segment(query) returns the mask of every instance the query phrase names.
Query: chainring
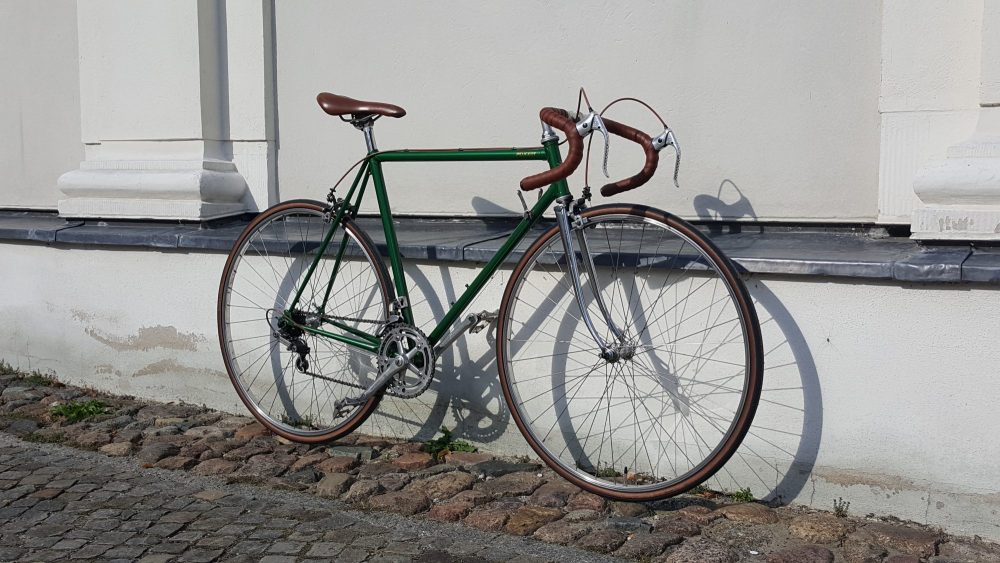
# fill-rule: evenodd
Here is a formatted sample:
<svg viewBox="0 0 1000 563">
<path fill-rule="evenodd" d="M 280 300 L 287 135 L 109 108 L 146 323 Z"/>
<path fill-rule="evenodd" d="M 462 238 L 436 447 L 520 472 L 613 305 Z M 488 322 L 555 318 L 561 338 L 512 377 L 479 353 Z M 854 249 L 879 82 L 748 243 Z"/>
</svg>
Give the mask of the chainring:
<svg viewBox="0 0 1000 563">
<path fill-rule="evenodd" d="M 404 398 L 412 398 L 420 395 L 428 388 L 433 379 L 436 363 L 433 348 L 422 331 L 410 325 L 402 323 L 395 323 L 386 327 L 383 334 L 378 358 L 380 371 L 389 369 L 394 358 L 416 350 L 410 365 L 394 377 L 387 386 L 385 392 L 389 395 Z"/>
</svg>

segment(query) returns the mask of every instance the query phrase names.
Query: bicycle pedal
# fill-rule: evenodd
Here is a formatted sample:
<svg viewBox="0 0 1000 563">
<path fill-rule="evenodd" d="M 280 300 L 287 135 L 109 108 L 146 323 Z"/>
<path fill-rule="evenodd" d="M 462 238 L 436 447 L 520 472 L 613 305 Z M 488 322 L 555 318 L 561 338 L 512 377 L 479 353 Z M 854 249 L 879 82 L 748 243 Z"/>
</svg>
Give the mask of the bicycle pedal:
<svg viewBox="0 0 1000 563">
<path fill-rule="evenodd" d="M 499 311 L 488 312 L 484 310 L 476 315 L 479 319 L 468 331 L 473 334 L 480 332 L 488 327 L 497 320 Z"/>
</svg>

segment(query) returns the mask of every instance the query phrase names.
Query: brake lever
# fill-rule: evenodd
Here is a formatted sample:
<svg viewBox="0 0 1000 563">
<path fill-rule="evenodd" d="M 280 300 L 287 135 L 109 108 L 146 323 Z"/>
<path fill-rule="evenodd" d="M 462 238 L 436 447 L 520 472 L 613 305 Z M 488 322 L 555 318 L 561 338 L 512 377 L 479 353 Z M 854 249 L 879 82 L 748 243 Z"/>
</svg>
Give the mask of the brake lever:
<svg viewBox="0 0 1000 563">
<path fill-rule="evenodd" d="M 595 131 L 599 131 L 604 136 L 603 174 L 609 179 L 608 167 L 610 140 L 609 134 L 603 120 L 599 114 L 591 110 L 588 116 L 577 124 L 577 130 L 581 137 L 585 137 Z"/>
<path fill-rule="evenodd" d="M 658 152 L 667 146 L 673 146 L 675 153 L 675 165 L 673 179 L 675 187 L 679 188 L 678 176 L 681 159 L 681 149 L 673 132 L 668 126 L 662 134 L 652 139 L 652 147 Z"/>
</svg>

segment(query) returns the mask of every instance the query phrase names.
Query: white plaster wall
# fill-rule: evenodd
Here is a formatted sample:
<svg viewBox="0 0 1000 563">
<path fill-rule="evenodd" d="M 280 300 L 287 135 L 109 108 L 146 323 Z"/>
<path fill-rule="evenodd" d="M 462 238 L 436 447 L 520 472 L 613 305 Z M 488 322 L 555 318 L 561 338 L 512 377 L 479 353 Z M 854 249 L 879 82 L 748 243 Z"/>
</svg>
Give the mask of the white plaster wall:
<svg viewBox="0 0 1000 563">
<path fill-rule="evenodd" d="M 878 105 L 881 118 L 881 136 L 879 182 L 879 220 L 883 222 L 909 222 L 911 213 L 918 200 L 913 190 L 914 174 L 930 161 L 944 159 L 946 148 L 969 137 L 975 128 L 978 116 L 983 8 L 982 0 L 958 2 L 946 0 L 886 0 L 882 2 L 881 83 Z"/>
<path fill-rule="evenodd" d="M 850 500 L 852 513 L 888 514 L 941 526 L 950 531 L 999 539 L 1000 487 L 995 479 L 1000 470 L 1000 420 L 994 415 L 1000 398 L 994 366 L 1000 365 L 1000 326 L 980 320 L 1000 316 L 1000 289 L 980 286 L 871 284 L 825 279 L 766 277 L 749 281 L 762 323 L 765 354 L 765 391 L 750 437 L 713 484 L 726 488 L 749 487 L 759 497 L 775 496 L 829 510 L 837 496 Z M 47 247 L 33 244 L 3 244 L 0 253 L 6 274 L 0 300 L 0 357 L 21 367 L 55 372 L 62 380 L 160 400 L 181 400 L 244 413 L 223 371 L 215 330 L 215 296 L 224 258 L 222 254 Z M 526 446 L 512 423 L 500 396 L 489 332 L 463 338 L 441 361 L 440 380 L 426 393 L 413 401 L 388 401 L 364 429 L 404 436 L 428 436 L 444 424 L 498 452 L 526 452 Z M 411 290 L 419 320 L 438 314 L 475 273 L 475 268 L 451 263 L 419 263 L 410 268 Z M 502 271 L 472 308 L 494 310 L 507 277 Z"/>
<path fill-rule="evenodd" d="M 319 197 L 364 150 L 360 134 L 317 108 L 314 95 L 322 91 L 400 104 L 410 113 L 400 120 L 382 119 L 376 128 L 380 148 L 533 145 L 539 140 L 538 111 L 543 105 L 575 106 L 578 86 L 585 85 L 594 103 L 602 106 L 618 96 L 639 96 L 657 107 L 676 131 L 685 151 L 680 190 L 671 187 L 669 158 L 663 158 L 663 171 L 650 185 L 627 196 L 690 216 L 772 220 L 874 220 L 877 212 L 881 6 L 879 2 L 796 3 L 658 2 L 611 3 L 596 1 L 549 4 L 521 0 L 507 3 L 412 2 L 342 5 L 314 1 L 276 4 L 276 39 L 280 198 Z M 521 209 L 514 193 L 519 178 L 539 169 L 539 164 L 395 165 L 387 172 L 396 211 L 435 214 L 504 213 Z M 640 153 L 620 140 L 611 147 L 612 176 L 620 178 L 638 171 Z M 608 114 L 654 132 L 658 122 L 632 107 Z"/>
<path fill-rule="evenodd" d="M 80 90 L 78 61 L 76 1 L 70 0 L 55 0 L 43 3 L 32 0 L 6 0 L 0 4 L 0 107 L 0 207 L 55 208 L 59 193 L 55 184 L 60 174 L 76 167 L 83 156 L 80 133 Z"/>
</svg>

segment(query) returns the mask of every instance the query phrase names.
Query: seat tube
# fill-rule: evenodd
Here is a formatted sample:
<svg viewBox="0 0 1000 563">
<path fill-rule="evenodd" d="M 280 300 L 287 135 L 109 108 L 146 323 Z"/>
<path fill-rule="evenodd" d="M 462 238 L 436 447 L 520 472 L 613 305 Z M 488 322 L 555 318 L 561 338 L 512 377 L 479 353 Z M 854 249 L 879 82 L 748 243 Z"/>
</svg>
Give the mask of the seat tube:
<svg viewBox="0 0 1000 563">
<path fill-rule="evenodd" d="M 409 306 L 408 291 L 405 278 L 390 206 L 381 165 L 376 156 L 371 159 L 371 173 L 379 208 L 381 221 L 386 241 L 387 252 L 390 260 L 396 293 L 396 298 L 406 305 L 401 307 L 402 316 L 407 323 L 413 324 L 412 311 Z"/>
</svg>

